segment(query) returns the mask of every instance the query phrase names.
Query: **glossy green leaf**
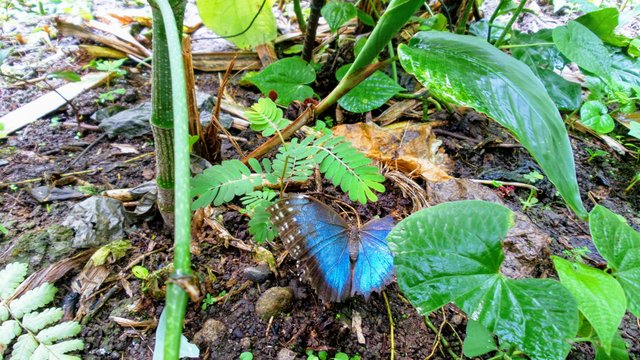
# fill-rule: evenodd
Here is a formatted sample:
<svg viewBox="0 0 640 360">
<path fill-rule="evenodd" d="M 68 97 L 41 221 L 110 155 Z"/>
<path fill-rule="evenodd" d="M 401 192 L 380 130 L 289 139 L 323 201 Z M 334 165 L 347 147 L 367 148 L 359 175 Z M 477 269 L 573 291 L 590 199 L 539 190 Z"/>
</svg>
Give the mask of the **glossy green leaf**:
<svg viewBox="0 0 640 360">
<path fill-rule="evenodd" d="M 533 359 L 563 359 L 570 349 L 568 339 L 573 337 L 578 329 L 578 315 L 577 306 L 570 293 L 557 281 L 545 279 L 526 279 L 514 280 L 503 277 L 499 272 L 504 257 L 500 243 L 514 223 L 514 214 L 506 208 L 496 204 L 473 200 L 445 203 L 419 211 L 400 222 L 388 235 L 389 246 L 394 255 L 398 283 L 404 294 L 422 314 L 426 314 L 452 301 L 474 320 L 478 321 L 489 331 L 496 334 L 501 341 L 516 345 Z"/>
<path fill-rule="evenodd" d="M 476 357 L 481 356 L 491 351 L 497 350 L 496 341 L 495 343 L 494 335 L 481 324 L 477 321 L 468 318 L 466 330 L 466 336 L 463 345 L 463 352 L 466 357 Z"/>
<path fill-rule="evenodd" d="M 377 71 L 370 76 L 342 97 L 338 102 L 340 106 L 348 111 L 356 113 L 363 113 L 380 107 L 400 91 L 405 90 L 382 71 Z M 351 65 L 347 64 L 340 68 L 336 73 L 336 78 L 340 81 Z"/>
<path fill-rule="evenodd" d="M 612 348 L 609 354 L 604 350 L 604 348 L 598 345 L 596 347 L 596 353 L 595 360 L 629 360 L 628 347 L 627 343 L 624 341 L 617 331 L 614 336 L 612 344 Z"/>
<path fill-rule="evenodd" d="M 376 25 L 375 21 L 371 15 L 363 11 L 358 8 L 357 11 L 357 16 L 361 23 L 368 26 L 372 26 L 372 27 Z"/>
<path fill-rule="evenodd" d="M 236 0 L 232 1 L 224 0 L 196 0 L 198 11 L 204 24 L 215 33 L 220 36 L 228 36 L 237 35 L 226 39 L 241 49 L 250 49 L 259 45 L 272 42 L 277 37 L 277 29 L 274 15 L 271 10 L 273 0 Z"/>
<path fill-rule="evenodd" d="M 618 8 L 606 8 L 584 14 L 576 19 L 575 20 L 583 25 L 595 34 L 606 43 L 617 46 L 623 46 L 629 43 L 629 40 L 623 36 L 616 35 L 614 31 L 618 25 L 619 21 L 619 13 Z"/>
<path fill-rule="evenodd" d="M 580 122 L 597 132 L 603 134 L 609 133 L 614 129 L 615 125 L 613 118 L 609 115 L 607 106 L 599 101 L 588 101 L 581 106 L 580 113 L 581 118 Z"/>
<path fill-rule="evenodd" d="M 351 3 L 343 1 L 330 1 L 323 6 L 321 10 L 321 15 L 324 17 L 332 32 L 336 31 L 349 20 L 357 16 L 357 10 L 355 6 Z"/>
<path fill-rule="evenodd" d="M 631 40 L 629 44 L 628 51 L 627 49 L 629 55 L 635 58 L 640 57 L 640 38 L 638 38 Z"/>
<path fill-rule="evenodd" d="M 551 70 L 539 68 L 537 69 L 532 69 L 533 71 L 543 83 L 549 95 L 558 108 L 558 109 L 566 111 L 572 111 L 579 108 L 581 101 L 582 90 L 580 84 L 568 81 Z"/>
<path fill-rule="evenodd" d="M 619 83 L 625 83 L 634 86 L 640 86 L 640 58 L 634 59 L 628 56 L 618 49 L 619 50 L 613 52 L 612 57 L 612 79 Z"/>
<path fill-rule="evenodd" d="M 268 95 L 271 91 L 275 91 L 277 95 L 276 102 L 280 105 L 287 106 L 294 100 L 302 100 L 312 97 L 314 93 L 313 89 L 307 85 L 315 81 L 316 76 L 313 67 L 298 57 L 290 57 L 275 62 L 264 68 L 261 72 L 250 79 L 261 91 L 264 95 Z"/>
<path fill-rule="evenodd" d="M 565 26 L 556 27 L 553 31 L 553 40 L 559 50 L 569 59 L 585 70 L 605 78 L 609 78 L 611 71 L 611 55 L 605 47 L 600 38 L 583 25 L 575 21 L 571 21 Z"/>
<path fill-rule="evenodd" d="M 598 251 L 607 262 L 608 266 L 614 270 L 613 275 L 618 281 L 624 290 L 627 298 L 627 307 L 635 316 L 640 317 L 640 234 L 628 225 L 623 218 L 602 206 L 598 205 L 589 213 L 589 225 L 593 241 Z"/>
<path fill-rule="evenodd" d="M 535 158 L 550 181 L 554 183 L 559 192 L 571 208 L 581 217 L 586 217 L 587 213 L 581 201 L 575 174 L 573 155 L 564 123 L 544 87 L 527 66 L 500 51 L 478 38 L 441 32 L 420 32 L 406 45 L 400 45 L 398 50 L 401 63 L 405 70 L 413 75 L 429 89 L 430 93 L 445 100 L 464 106 L 468 106 L 486 114 L 511 131 L 520 142 Z"/>
<path fill-rule="evenodd" d="M 422 20 L 420 25 L 419 30 L 424 31 L 434 30 L 437 31 L 442 31 L 446 29 L 448 22 L 446 17 L 442 13 L 438 13 L 426 19 Z"/>
<path fill-rule="evenodd" d="M 578 308 L 591 324 L 607 354 L 611 353 L 613 339 L 625 313 L 627 304 L 624 291 L 618 282 L 610 275 L 601 270 L 579 263 L 573 263 L 558 257 L 553 257 L 553 261 L 561 282 L 569 291 L 577 301 Z"/>
<path fill-rule="evenodd" d="M 630 129 L 628 133 L 629 136 L 632 136 L 638 139 L 640 139 L 640 123 L 634 121 L 630 123 Z"/>
<path fill-rule="evenodd" d="M 511 49 L 512 56 L 533 68 L 534 67 L 540 67 L 550 69 L 562 69 L 569 61 L 559 50 L 553 42 L 552 29 L 544 29 L 534 33 L 527 34 L 516 32 L 511 41 L 511 45 L 521 45 Z M 533 45 L 535 44 L 546 44 L 544 45 Z"/>
</svg>

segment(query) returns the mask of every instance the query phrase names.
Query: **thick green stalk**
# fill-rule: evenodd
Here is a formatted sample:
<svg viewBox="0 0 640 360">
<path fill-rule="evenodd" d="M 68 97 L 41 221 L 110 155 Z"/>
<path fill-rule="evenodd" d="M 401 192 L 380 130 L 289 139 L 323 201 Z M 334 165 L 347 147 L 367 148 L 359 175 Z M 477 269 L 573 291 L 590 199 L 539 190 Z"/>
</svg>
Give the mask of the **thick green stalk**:
<svg viewBox="0 0 640 360">
<path fill-rule="evenodd" d="M 295 12 L 297 21 L 300 29 L 302 33 L 306 33 L 306 25 L 304 21 L 304 18 L 301 7 L 300 0 L 293 0 L 294 12 Z"/>
<path fill-rule="evenodd" d="M 522 11 L 527 1 L 528 0 L 521 0 L 520 3 L 516 9 L 513 14 L 499 38 L 496 42 L 495 45 L 496 47 L 500 47 L 500 46 L 507 35 L 511 32 L 513 24 Z"/>
<path fill-rule="evenodd" d="M 400 30 L 410 18 L 424 2 L 423 0 L 392 0 L 383 14 L 380 18 L 368 39 L 349 70 L 336 87 L 322 102 L 323 110 L 334 104 L 347 92 L 351 89 L 353 82 L 352 76 L 359 70 L 372 63 L 378 55 Z"/>
<path fill-rule="evenodd" d="M 167 285 L 167 298 L 166 302 L 167 316 L 164 350 L 164 358 L 169 360 L 178 359 L 179 354 L 180 340 L 187 301 L 187 294 L 177 282 L 191 277 L 190 241 L 190 224 L 191 220 L 190 199 L 190 169 L 189 138 L 187 104 L 185 77 L 180 38 L 182 18 L 184 13 L 184 0 L 170 4 L 168 0 L 154 0 L 154 11 L 154 45 L 161 43 L 160 38 L 156 38 L 155 28 L 161 24 L 168 25 L 162 28 L 166 30 L 163 47 L 166 52 L 166 61 L 154 62 L 154 73 L 161 72 L 170 78 L 162 82 L 169 85 L 171 90 L 163 99 L 162 105 L 170 104 L 171 114 L 166 114 L 166 108 L 161 108 L 163 114 L 170 118 L 154 118 L 157 122 L 167 128 L 168 124 L 173 123 L 174 142 L 173 153 L 175 177 L 175 195 L 174 272 L 171 277 L 174 280 Z M 160 68 L 160 64 L 169 65 L 169 70 Z M 154 46 L 154 60 L 159 49 Z M 178 14 L 179 23 L 174 16 L 174 9 Z M 153 104 L 154 109 L 159 104 Z M 161 21 L 156 15 L 161 16 Z M 154 76 L 154 81 L 159 78 Z"/>
<path fill-rule="evenodd" d="M 174 221 L 174 188 L 175 184 L 174 175 L 173 136 L 174 118 L 171 92 L 172 86 L 169 59 L 169 53 L 166 38 L 167 24 L 163 22 L 161 12 L 156 1 L 150 0 L 153 19 L 153 60 L 152 83 L 152 110 L 150 122 L 152 129 L 156 151 L 156 180 L 158 188 L 158 198 L 157 203 L 161 214 L 167 226 L 172 229 Z M 186 0 L 170 0 L 169 5 L 176 19 L 170 23 L 172 28 L 175 27 L 180 37 L 182 29 L 182 23 L 186 4 Z"/>
</svg>

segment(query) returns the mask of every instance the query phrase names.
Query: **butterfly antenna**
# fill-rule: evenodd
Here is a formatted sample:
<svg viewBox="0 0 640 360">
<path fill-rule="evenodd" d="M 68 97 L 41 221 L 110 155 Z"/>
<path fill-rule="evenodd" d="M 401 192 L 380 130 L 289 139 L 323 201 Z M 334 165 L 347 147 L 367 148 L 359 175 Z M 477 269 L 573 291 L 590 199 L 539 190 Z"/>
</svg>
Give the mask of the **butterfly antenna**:
<svg viewBox="0 0 640 360">
<path fill-rule="evenodd" d="M 357 211 L 354 207 L 340 200 L 336 200 L 338 199 L 335 200 L 341 205 L 339 206 L 344 206 L 350 209 L 350 210 L 354 215 L 356 219 L 356 222 L 357 228 L 361 228 L 361 224 L 358 212 Z M 343 210 L 346 214 L 347 212 Z"/>
</svg>

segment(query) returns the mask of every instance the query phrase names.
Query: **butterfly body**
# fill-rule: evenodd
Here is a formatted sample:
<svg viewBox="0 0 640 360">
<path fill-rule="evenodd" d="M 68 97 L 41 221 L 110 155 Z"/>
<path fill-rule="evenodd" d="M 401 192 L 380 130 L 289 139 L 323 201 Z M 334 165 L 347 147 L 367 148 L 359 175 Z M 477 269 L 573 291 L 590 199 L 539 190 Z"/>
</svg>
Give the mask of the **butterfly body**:
<svg viewBox="0 0 640 360">
<path fill-rule="evenodd" d="M 350 226 L 334 209 L 313 198 L 303 195 L 294 195 L 287 197 L 268 209 L 287 249 L 303 268 L 312 285 L 322 300 L 339 302 L 356 294 L 361 294 L 368 298 L 371 292 L 380 290 L 393 279 L 393 258 L 386 244 L 386 237 L 394 224 L 392 217 L 372 220 L 361 227 Z"/>
</svg>

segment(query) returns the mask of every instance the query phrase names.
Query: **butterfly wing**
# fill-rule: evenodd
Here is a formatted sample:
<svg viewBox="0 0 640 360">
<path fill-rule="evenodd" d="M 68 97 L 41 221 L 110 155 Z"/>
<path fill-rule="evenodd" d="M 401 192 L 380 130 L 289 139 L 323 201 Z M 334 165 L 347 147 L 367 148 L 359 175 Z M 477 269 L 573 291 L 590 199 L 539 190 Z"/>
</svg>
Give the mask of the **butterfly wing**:
<svg viewBox="0 0 640 360">
<path fill-rule="evenodd" d="M 390 216 L 372 220 L 365 224 L 358 232 L 359 238 L 359 249 L 357 261 L 355 265 L 351 295 L 358 293 L 363 294 L 367 300 L 372 291 L 379 291 L 392 280 L 394 267 L 393 262 L 393 257 L 387 245 L 386 237 L 394 225 L 394 219 Z"/>
<path fill-rule="evenodd" d="M 285 198 L 268 209 L 283 241 L 290 253 L 303 267 L 313 287 L 323 301 L 341 301 L 349 296 L 351 287 L 350 278 L 349 236 L 350 232 L 348 224 L 330 207 L 310 197 L 303 195 L 293 195 Z"/>
</svg>

